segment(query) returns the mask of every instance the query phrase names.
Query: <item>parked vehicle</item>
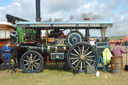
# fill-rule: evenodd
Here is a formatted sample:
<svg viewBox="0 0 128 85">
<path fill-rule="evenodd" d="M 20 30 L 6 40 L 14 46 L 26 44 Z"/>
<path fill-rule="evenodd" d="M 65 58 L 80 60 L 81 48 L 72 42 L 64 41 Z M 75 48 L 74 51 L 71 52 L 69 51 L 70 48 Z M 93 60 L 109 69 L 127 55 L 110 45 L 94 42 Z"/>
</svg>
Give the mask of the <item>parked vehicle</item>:
<svg viewBox="0 0 128 85">
<path fill-rule="evenodd" d="M 63 63 L 67 62 L 69 66 L 71 69 L 76 68 L 78 68 L 80 72 L 86 71 L 86 67 L 87 65 L 92 66 L 93 64 L 93 66 L 97 65 L 98 57 L 98 55 L 96 49 L 88 42 L 89 38 L 89 29 L 100 29 L 102 33 L 102 41 L 105 41 L 105 36 L 104 34 L 107 27 L 111 27 L 113 23 L 109 22 L 99 22 L 86 21 L 82 22 L 21 22 L 17 23 L 17 27 L 21 28 L 22 35 L 22 39 L 20 42 L 21 48 L 25 48 L 29 50 L 23 54 L 20 61 L 22 69 L 26 72 L 39 72 L 43 67 L 45 62 L 46 63 L 51 61 L 54 62 L 59 62 Z M 76 29 L 78 30 L 68 32 L 68 35 L 64 35 L 63 30 L 67 30 L 69 29 Z M 81 29 L 85 30 L 86 34 L 84 37 L 80 31 L 79 33 L 79 29 Z M 46 31 L 45 36 L 42 36 L 42 31 Z M 30 33 L 30 31 L 34 31 L 34 33 Z"/>
<path fill-rule="evenodd" d="M 79 71 L 81 72 L 85 72 L 86 70 L 87 65 L 92 66 L 97 66 L 98 56 L 96 49 L 89 43 L 89 30 L 92 29 L 100 29 L 101 31 L 101 35 L 102 41 L 105 41 L 105 32 L 107 27 L 111 27 L 112 26 L 112 22 L 96 22 L 92 21 L 74 22 L 41 22 L 40 13 L 40 0 L 36 0 L 36 21 L 38 22 L 19 22 L 15 25 L 22 30 L 17 30 L 17 31 L 20 35 L 19 34 L 19 39 L 20 47 L 27 50 L 28 51 L 24 52 L 22 56 L 20 61 L 22 69 L 26 72 L 30 73 L 37 72 L 38 72 L 45 66 L 43 65 L 49 62 L 59 62 L 59 64 L 61 64 L 66 63 L 71 69 L 78 68 Z M 69 35 L 64 35 L 63 31 L 65 30 L 69 30 L 71 31 L 67 34 Z M 82 28 L 84 33 L 84 30 L 86 35 L 83 36 L 81 32 L 78 31 Z M 44 34 L 42 34 L 42 32 L 47 32 Z M 61 66 L 63 65 L 58 65 Z"/>
</svg>

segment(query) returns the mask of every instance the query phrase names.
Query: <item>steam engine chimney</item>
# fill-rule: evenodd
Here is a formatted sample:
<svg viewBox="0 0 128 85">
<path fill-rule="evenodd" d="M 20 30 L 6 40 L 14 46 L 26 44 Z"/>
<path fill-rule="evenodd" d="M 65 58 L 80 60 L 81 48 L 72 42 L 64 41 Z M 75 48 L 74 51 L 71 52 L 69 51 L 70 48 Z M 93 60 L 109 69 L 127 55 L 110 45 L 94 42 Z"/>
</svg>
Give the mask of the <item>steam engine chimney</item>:
<svg viewBox="0 0 128 85">
<path fill-rule="evenodd" d="M 40 0 L 36 0 L 36 20 L 37 22 L 41 22 L 40 13 Z M 41 29 L 39 27 L 36 31 L 37 33 L 36 37 L 38 37 L 36 39 L 38 43 L 41 41 L 41 35 L 40 37 L 41 33 Z"/>
<path fill-rule="evenodd" d="M 90 36 L 89 31 L 89 29 L 85 29 L 86 34 L 85 35 L 85 40 L 88 41 Z M 89 18 L 84 18 L 84 20 L 88 21 L 89 20 L 91 19 Z"/>
<path fill-rule="evenodd" d="M 40 14 L 40 0 L 36 0 L 36 21 L 39 22 L 41 21 Z"/>
</svg>

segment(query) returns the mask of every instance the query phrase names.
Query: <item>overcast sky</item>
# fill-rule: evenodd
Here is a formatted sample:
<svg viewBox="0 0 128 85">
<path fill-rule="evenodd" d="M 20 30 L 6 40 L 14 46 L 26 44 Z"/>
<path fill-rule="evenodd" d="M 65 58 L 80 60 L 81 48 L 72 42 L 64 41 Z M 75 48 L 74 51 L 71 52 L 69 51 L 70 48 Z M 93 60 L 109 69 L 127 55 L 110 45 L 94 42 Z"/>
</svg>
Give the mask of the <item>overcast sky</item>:
<svg viewBox="0 0 128 85">
<path fill-rule="evenodd" d="M 113 23 L 113 27 L 107 29 L 107 36 L 119 36 L 128 35 L 128 0 L 40 0 L 41 2 L 41 15 L 42 21 L 46 21 L 50 19 L 51 18 L 53 22 L 55 19 L 59 19 L 63 21 L 69 20 L 74 21 L 80 21 L 84 19 L 82 18 L 90 18 L 90 20 L 103 21 L 112 21 Z M 5 17 L 7 13 L 30 21 L 35 21 L 36 16 L 35 7 L 35 0 L 0 0 L 0 21 L 6 21 L 6 17 Z M 99 35 L 99 30 L 91 30 L 91 34 L 92 36 Z"/>
</svg>

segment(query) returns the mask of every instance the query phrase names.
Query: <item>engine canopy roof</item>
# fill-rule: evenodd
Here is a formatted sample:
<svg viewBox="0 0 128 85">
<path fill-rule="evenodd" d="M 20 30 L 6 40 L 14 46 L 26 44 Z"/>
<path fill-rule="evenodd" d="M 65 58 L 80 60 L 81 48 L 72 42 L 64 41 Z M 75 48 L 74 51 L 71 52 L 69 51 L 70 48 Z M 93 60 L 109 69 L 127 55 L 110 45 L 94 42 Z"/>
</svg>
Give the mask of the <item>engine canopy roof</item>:
<svg viewBox="0 0 128 85">
<path fill-rule="evenodd" d="M 78 22 L 18 22 L 17 25 L 18 27 L 25 28 L 39 28 L 46 29 L 44 28 L 51 29 L 55 28 L 66 29 L 86 29 L 84 28 L 93 29 L 100 29 L 110 27 L 112 27 L 113 23 L 112 22 L 102 21 L 82 21 Z"/>
</svg>

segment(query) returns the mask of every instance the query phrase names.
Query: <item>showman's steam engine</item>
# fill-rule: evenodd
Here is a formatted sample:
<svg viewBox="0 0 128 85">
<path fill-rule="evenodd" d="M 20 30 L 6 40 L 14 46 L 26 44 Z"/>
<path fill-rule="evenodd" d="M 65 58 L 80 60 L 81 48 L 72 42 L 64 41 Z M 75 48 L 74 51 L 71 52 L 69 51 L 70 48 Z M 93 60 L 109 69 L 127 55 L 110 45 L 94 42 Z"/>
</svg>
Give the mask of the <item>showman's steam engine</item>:
<svg viewBox="0 0 128 85">
<path fill-rule="evenodd" d="M 105 31 L 107 27 L 111 27 L 113 23 L 109 22 L 94 22 L 90 21 L 76 22 L 39 22 L 41 21 L 40 14 L 40 0 L 36 0 L 37 11 L 36 21 L 38 22 L 19 22 L 17 23 L 17 27 L 21 29 L 21 33 L 22 35 L 18 37 L 21 39 L 19 42 L 21 46 L 21 48 L 23 48 L 27 50 L 28 51 L 24 52 L 21 58 L 21 66 L 24 71 L 29 73 L 38 72 L 43 68 L 46 63 L 53 62 L 59 63 L 60 68 L 64 63 L 68 65 L 71 69 L 78 68 L 79 71 L 81 72 L 85 72 L 88 65 L 89 66 L 95 66 L 97 63 L 98 59 L 98 55 L 96 50 L 89 42 L 89 29 L 100 29 L 102 33 L 101 32 L 102 37 L 102 41 L 106 40 L 105 39 Z M 70 30 L 70 31 L 67 36 L 62 32 L 66 30 Z M 77 31 L 80 29 L 84 31 L 85 31 L 85 37 L 81 32 Z"/>
</svg>

